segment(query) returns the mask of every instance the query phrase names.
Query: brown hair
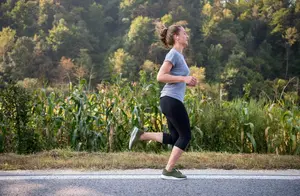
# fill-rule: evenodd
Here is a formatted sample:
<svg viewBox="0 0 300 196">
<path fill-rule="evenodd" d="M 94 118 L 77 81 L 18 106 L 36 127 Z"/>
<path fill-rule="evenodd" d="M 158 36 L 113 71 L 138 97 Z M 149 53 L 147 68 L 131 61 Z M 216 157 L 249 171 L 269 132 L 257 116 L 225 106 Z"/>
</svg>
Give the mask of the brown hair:
<svg viewBox="0 0 300 196">
<path fill-rule="evenodd" d="M 156 29 L 159 35 L 160 39 L 164 44 L 166 47 L 173 46 L 175 42 L 173 37 L 174 35 L 178 35 L 182 27 L 181 25 L 172 25 L 168 27 L 161 23 L 157 23 L 156 25 Z"/>
</svg>

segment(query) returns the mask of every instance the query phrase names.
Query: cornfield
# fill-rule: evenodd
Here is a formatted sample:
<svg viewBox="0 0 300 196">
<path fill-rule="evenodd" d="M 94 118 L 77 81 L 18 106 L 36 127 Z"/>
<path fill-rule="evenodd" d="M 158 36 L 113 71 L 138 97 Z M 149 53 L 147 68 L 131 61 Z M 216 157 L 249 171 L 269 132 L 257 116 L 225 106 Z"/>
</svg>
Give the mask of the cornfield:
<svg viewBox="0 0 300 196">
<path fill-rule="evenodd" d="M 49 150 L 57 148 L 70 148 L 77 151 L 93 151 L 112 152 L 127 151 L 130 132 L 135 126 L 144 131 L 163 132 L 168 132 L 166 120 L 159 108 L 159 94 L 162 86 L 151 77 L 144 72 L 140 72 L 140 80 L 136 82 L 130 82 L 120 77 L 116 77 L 112 83 L 100 83 L 95 91 L 88 91 L 86 80 L 81 80 L 79 84 L 74 86 L 70 83 L 68 91 L 55 91 L 49 92 L 44 89 L 29 90 L 13 85 L 9 85 L 0 91 L 0 152 L 32 153 L 44 150 Z M 185 104 L 190 117 L 192 136 L 188 151 L 220 151 L 236 153 L 242 152 L 251 153 L 300 154 L 300 115 L 299 106 L 289 100 L 282 99 L 274 101 L 262 98 L 258 100 L 241 98 L 231 101 L 227 101 L 210 99 L 200 87 L 187 89 Z M 134 150 L 161 152 L 169 149 L 168 146 L 149 141 L 138 144 Z"/>
</svg>

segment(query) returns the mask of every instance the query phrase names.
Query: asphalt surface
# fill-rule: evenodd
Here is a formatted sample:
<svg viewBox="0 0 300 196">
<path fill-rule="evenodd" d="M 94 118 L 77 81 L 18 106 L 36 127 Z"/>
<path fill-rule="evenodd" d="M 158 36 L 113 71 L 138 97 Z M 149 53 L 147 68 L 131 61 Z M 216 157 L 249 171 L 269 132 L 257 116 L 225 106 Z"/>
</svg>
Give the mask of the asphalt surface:
<svg viewBox="0 0 300 196">
<path fill-rule="evenodd" d="M 160 179 L 161 170 L 140 169 L 138 170 L 90 171 L 58 170 L 26 171 L 0 171 L 0 196 L 6 196 L 21 195 L 27 196 L 70 195 L 96 195 L 103 196 L 128 195 L 132 196 L 137 195 L 149 195 L 153 196 L 160 195 L 164 196 L 191 195 L 205 195 L 209 196 L 213 195 L 236 196 L 260 195 L 273 196 L 300 196 L 300 170 L 277 170 L 279 171 L 267 170 L 252 171 L 246 170 L 182 170 L 182 172 L 188 176 L 188 179 L 183 181 L 165 180 Z"/>
</svg>

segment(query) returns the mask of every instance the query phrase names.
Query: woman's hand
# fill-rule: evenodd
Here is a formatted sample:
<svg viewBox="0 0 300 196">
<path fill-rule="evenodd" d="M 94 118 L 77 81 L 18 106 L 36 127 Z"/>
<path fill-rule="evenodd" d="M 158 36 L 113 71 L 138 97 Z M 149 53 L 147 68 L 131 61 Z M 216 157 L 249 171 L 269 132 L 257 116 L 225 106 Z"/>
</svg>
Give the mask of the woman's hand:
<svg viewBox="0 0 300 196">
<path fill-rule="evenodd" d="M 192 86 L 192 87 L 196 86 L 197 82 L 197 79 L 195 77 L 191 76 L 186 76 L 185 78 L 185 82 L 188 86 Z"/>
</svg>

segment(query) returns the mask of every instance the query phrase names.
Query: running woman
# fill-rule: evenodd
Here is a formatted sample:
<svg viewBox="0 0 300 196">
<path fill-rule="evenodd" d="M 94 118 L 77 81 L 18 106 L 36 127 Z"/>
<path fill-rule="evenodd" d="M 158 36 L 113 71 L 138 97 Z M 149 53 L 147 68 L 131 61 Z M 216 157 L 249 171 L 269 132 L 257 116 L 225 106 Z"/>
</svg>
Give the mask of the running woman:
<svg viewBox="0 0 300 196">
<path fill-rule="evenodd" d="M 151 140 L 166 144 L 170 144 L 173 146 L 172 151 L 167 164 L 165 168 L 163 169 L 161 177 L 163 179 L 171 179 L 182 180 L 187 178 L 186 175 L 182 174 L 179 170 L 174 168 L 175 164 L 187 147 L 191 139 L 191 134 L 189 118 L 184 105 L 184 97 L 186 89 L 186 85 L 191 86 L 195 86 L 197 83 L 196 77 L 189 76 L 190 71 L 183 56 L 183 51 L 188 45 L 189 36 L 188 35 L 183 27 L 179 25 L 172 25 L 167 28 L 161 24 L 159 29 L 160 35 L 160 39 L 166 47 L 171 47 L 170 51 L 167 54 L 157 76 L 157 80 L 160 82 L 166 83 L 161 92 L 160 99 L 160 105 L 162 112 L 167 117 L 168 128 L 170 133 L 164 133 L 144 132 L 136 128 L 132 131 L 129 143 L 129 150 L 139 140 Z"/>
</svg>

